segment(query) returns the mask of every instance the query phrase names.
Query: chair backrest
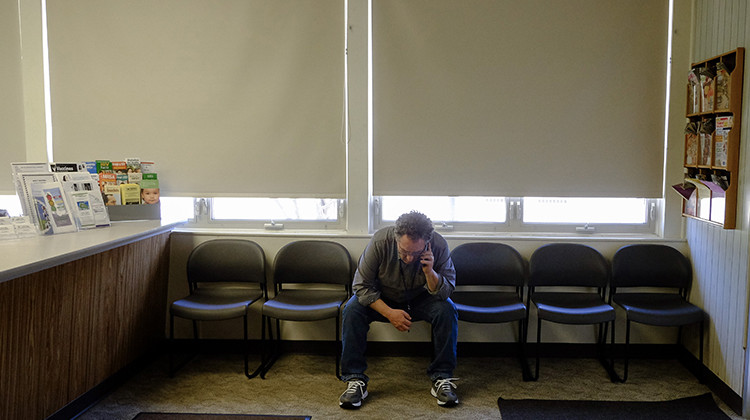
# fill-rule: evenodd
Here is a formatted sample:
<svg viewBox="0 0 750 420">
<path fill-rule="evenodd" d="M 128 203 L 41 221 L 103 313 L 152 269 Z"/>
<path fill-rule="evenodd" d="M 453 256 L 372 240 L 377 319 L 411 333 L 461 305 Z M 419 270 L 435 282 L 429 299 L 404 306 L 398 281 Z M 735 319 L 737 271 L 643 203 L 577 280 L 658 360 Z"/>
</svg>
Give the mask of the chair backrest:
<svg viewBox="0 0 750 420">
<path fill-rule="evenodd" d="M 351 285 L 353 272 L 351 255 L 345 247 L 337 242 L 329 241 L 303 240 L 289 243 L 280 249 L 274 260 L 274 282 L 277 286 L 286 283 L 300 283 L 339 284 L 347 286 Z"/>
<path fill-rule="evenodd" d="M 690 286 L 692 275 L 691 265 L 687 257 L 677 250 L 666 245 L 650 244 L 635 244 L 621 247 L 615 254 L 612 261 L 612 287 L 660 287 L 686 289 Z"/>
<path fill-rule="evenodd" d="M 188 281 L 192 284 L 200 282 L 248 282 L 266 285 L 266 263 L 264 251 L 256 242 L 240 239 L 215 239 L 200 243 L 194 248 L 188 257 L 187 268 Z"/>
<path fill-rule="evenodd" d="M 511 246 L 499 243 L 479 242 L 461 244 L 451 251 L 451 256 L 456 272 L 456 285 L 486 285 L 523 286 L 525 281 L 525 262 L 519 252 Z"/>
<path fill-rule="evenodd" d="M 528 283 L 529 287 L 542 286 L 575 286 L 605 288 L 609 278 L 609 267 L 606 260 L 600 252 L 589 246 L 581 244 L 563 243 L 556 243 L 540 246 L 531 256 L 529 262 L 529 276 Z"/>
</svg>

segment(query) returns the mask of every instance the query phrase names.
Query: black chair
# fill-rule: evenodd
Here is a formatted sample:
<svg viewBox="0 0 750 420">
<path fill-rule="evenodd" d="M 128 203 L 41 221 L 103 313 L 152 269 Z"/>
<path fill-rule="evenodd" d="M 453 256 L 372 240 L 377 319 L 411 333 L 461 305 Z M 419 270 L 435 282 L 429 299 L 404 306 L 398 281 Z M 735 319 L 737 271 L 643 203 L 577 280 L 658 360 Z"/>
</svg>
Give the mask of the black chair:
<svg viewBox="0 0 750 420">
<path fill-rule="evenodd" d="M 610 300 L 624 309 L 626 314 L 626 331 L 623 382 L 627 381 L 631 322 L 635 322 L 654 326 L 667 326 L 678 327 L 678 345 L 681 340 L 682 327 L 686 325 L 700 324 L 699 342 L 699 358 L 702 367 L 703 361 L 703 344 L 705 312 L 700 308 L 688 302 L 686 298 L 692 277 L 691 265 L 687 257 L 677 250 L 669 246 L 653 244 L 625 245 L 615 253 L 612 263 L 612 274 Z"/>
<path fill-rule="evenodd" d="M 615 374 L 612 362 L 604 361 L 604 351 L 608 325 L 612 324 L 614 334 L 615 309 L 604 300 L 609 279 L 609 267 L 607 261 L 597 250 L 582 244 L 556 243 L 542 246 L 533 253 L 529 261 L 529 269 L 527 306 L 535 305 L 538 319 L 537 325 L 536 367 L 533 379 L 539 379 L 539 358 L 542 320 L 564 324 L 585 325 L 589 324 L 598 325 L 598 344 L 599 359 L 613 382 L 619 382 L 619 377 Z"/>
<path fill-rule="evenodd" d="M 527 306 L 523 303 L 523 298 L 526 276 L 526 264 L 519 252 L 509 245 L 497 243 L 477 242 L 459 245 L 451 252 L 451 258 L 455 267 L 457 288 L 451 297 L 457 307 L 459 320 L 474 323 L 502 323 L 518 321 L 518 353 L 524 380 L 530 380 L 531 376 L 524 350 L 526 338 Z"/>
<path fill-rule="evenodd" d="M 248 359 L 249 346 L 248 337 L 248 311 L 251 304 L 260 299 L 267 299 L 265 255 L 263 249 L 253 241 L 238 239 L 217 239 L 204 242 L 195 247 L 189 255 L 187 265 L 187 278 L 190 292 L 188 296 L 173 302 L 170 307 L 169 371 L 170 377 L 190 359 L 175 367 L 173 362 L 174 332 L 174 317 L 192 320 L 193 326 L 193 335 L 196 348 L 199 340 L 198 321 L 213 321 L 226 320 L 243 317 L 243 333 L 245 352 L 245 373 L 249 378 Z"/>
<path fill-rule="evenodd" d="M 289 243 L 280 249 L 274 260 L 274 280 L 275 296 L 264 303 L 262 310 L 263 326 L 262 330 L 263 350 L 262 363 L 252 375 L 260 374 L 263 379 L 277 359 L 281 351 L 281 320 L 290 321 L 317 321 L 335 318 L 335 334 L 337 347 L 336 362 L 336 376 L 339 377 L 341 345 L 340 328 L 340 313 L 341 307 L 351 295 L 352 269 L 353 263 L 349 252 L 343 245 L 330 241 L 303 240 Z M 272 355 L 268 353 L 265 335 L 266 325 L 267 320 L 270 341 L 274 342 Z M 276 319 L 277 340 L 273 339 L 271 319 Z"/>
</svg>

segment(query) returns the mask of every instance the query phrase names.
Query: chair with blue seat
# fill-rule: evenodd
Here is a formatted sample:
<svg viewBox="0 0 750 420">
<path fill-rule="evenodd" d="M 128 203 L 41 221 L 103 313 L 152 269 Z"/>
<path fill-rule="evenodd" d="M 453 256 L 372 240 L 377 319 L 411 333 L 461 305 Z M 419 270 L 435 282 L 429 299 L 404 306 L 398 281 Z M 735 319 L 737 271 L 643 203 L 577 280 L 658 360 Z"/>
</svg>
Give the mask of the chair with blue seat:
<svg viewBox="0 0 750 420">
<path fill-rule="evenodd" d="M 687 257 L 677 250 L 669 246 L 656 244 L 635 244 L 622 247 L 613 255 L 610 300 L 624 309 L 626 316 L 626 331 L 623 382 L 627 381 L 631 322 L 655 326 L 678 327 L 678 345 L 681 340 L 682 326 L 699 324 L 699 361 L 703 364 L 703 343 L 705 312 L 697 306 L 687 301 L 687 292 L 691 284 L 692 276 L 691 265 Z"/>
<path fill-rule="evenodd" d="M 532 304 L 536 308 L 537 322 L 536 366 L 533 379 L 537 380 L 539 376 L 541 333 L 542 335 L 542 321 L 575 325 L 593 325 L 598 326 L 597 342 L 599 359 L 613 382 L 619 382 L 611 361 L 606 361 L 604 355 L 606 341 L 607 329 L 610 324 L 614 334 L 615 309 L 605 301 L 606 291 L 609 280 L 609 265 L 600 252 L 586 245 L 569 243 L 554 243 L 545 245 L 535 250 L 529 260 L 529 268 L 527 305 L 530 309 Z"/>
<path fill-rule="evenodd" d="M 274 260 L 273 273 L 275 295 L 263 304 L 262 311 L 263 326 L 261 332 L 263 344 L 263 352 L 261 364 L 252 375 L 260 374 L 263 379 L 281 353 L 281 321 L 318 321 L 335 318 L 335 338 L 337 346 L 336 363 L 336 376 L 339 377 L 341 345 L 340 328 L 341 307 L 351 295 L 351 285 L 353 273 L 353 264 L 349 251 L 342 245 L 333 241 L 317 240 L 302 240 L 289 243 L 280 249 Z M 273 344 L 273 351 L 269 353 L 266 338 L 266 322 L 268 326 L 269 339 Z M 272 320 L 276 321 L 277 339 L 273 339 Z"/>
<path fill-rule="evenodd" d="M 476 242 L 462 244 L 453 249 L 451 256 L 456 272 L 456 289 L 451 297 L 457 307 L 459 320 L 472 323 L 497 324 L 518 321 L 518 354 L 524 380 L 530 380 L 531 376 L 525 354 L 527 307 L 523 301 L 526 276 L 526 263 L 518 251 L 509 245 L 499 243 Z"/>
<path fill-rule="evenodd" d="M 175 344 L 174 337 L 174 325 L 175 317 L 192 320 L 193 336 L 196 345 L 199 341 L 198 321 L 216 321 L 243 318 L 243 328 L 245 371 L 246 376 L 251 377 L 248 365 L 248 314 L 250 305 L 259 300 L 267 299 L 265 254 L 262 248 L 254 241 L 239 239 L 216 239 L 203 242 L 196 246 L 189 255 L 187 263 L 187 277 L 190 294 L 170 304 L 169 368 L 170 377 L 190 359 L 174 367 L 173 356 Z"/>
</svg>

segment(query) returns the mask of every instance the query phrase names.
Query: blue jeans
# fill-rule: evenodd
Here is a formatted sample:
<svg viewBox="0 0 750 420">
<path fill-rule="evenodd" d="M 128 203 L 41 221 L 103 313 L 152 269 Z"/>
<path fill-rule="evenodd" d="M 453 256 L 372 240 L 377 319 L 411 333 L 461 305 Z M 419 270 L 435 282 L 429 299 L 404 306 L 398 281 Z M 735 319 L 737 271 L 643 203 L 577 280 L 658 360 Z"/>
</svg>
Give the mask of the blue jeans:
<svg viewBox="0 0 750 420">
<path fill-rule="evenodd" d="M 432 327 L 434 354 L 434 358 L 427 369 L 427 373 L 432 381 L 438 378 L 451 378 L 457 363 L 457 355 L 456 351 L 458 330 L 458 318 L 455 304 L 450 300 L 441 300 L 434 296 L 426 294 L 412 301 L 410 315 L 413 321 L 423 320 L 429 322 Z M 366 382 L 370 379 L 365 373 L 367 366 L 365 354 L 367 346 L 367 336 L 371 322 L 376 321 L 389 322 L 386 318 L 368 306 L 361 305 L 356 296 L 352 296 L 347 303 L 343 311 L 342 324 L 342 342 L 343 346 L 341 362 L 342 380 L 347 381 L 354 379 L 360 379 Z M 399 307 L 394 305 L 386 300 L 390 307 Z"/>
</svg>

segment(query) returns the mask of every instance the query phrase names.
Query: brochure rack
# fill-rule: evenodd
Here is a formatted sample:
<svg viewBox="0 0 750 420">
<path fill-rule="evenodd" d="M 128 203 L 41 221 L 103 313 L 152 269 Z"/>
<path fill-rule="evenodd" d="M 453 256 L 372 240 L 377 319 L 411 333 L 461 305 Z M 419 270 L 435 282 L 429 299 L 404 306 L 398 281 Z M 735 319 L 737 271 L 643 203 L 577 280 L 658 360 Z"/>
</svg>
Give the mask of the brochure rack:
<svg viewBox="0 0 750 420">
<path fill-rule="evenodd" d="M 684 163 L 685 182 L 673 187 L 684 197 L 683 216 L 699 219 L 720 225 L 727 229 L 734 229 L 736 225 L 738 178 L 744 61 L 744 48 L 739 48 L 721 55 L 693 64 L 688 75 Z"/>
</svg>

